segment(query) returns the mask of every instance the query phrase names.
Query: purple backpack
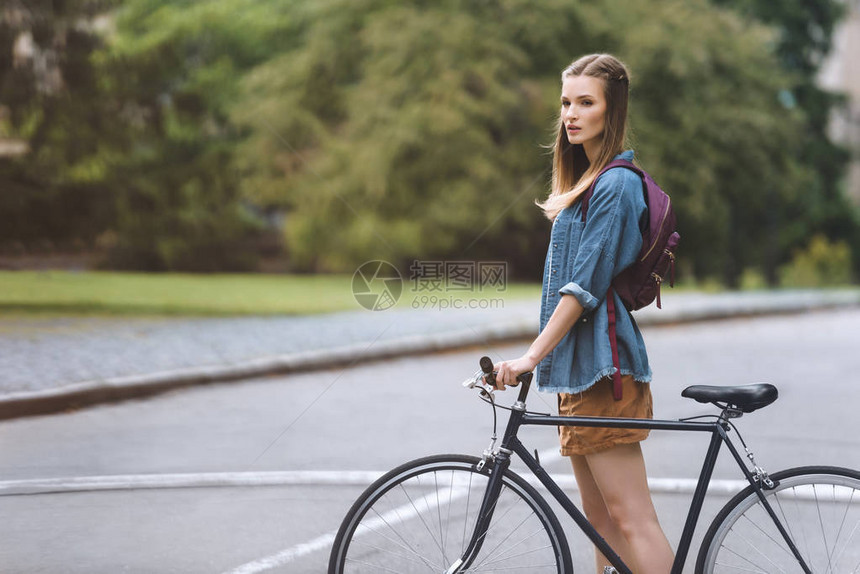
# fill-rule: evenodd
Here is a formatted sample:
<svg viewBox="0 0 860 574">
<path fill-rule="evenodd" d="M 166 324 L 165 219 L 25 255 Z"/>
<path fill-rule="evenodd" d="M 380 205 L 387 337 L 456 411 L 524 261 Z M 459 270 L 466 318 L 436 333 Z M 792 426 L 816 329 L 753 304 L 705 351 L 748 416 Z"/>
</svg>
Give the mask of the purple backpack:
<svg viewBox="0 0 860 574">
<path fill-rule="evenodd" d="M 616 313 L 612 289 L 617 293 L 627 309 L 631 311 L 641 309 L 657 299 L 657 308 L 661 308 L 660 292 L 662 283 L 668 274 L 670 286 L 674 286 L 674 272 L 675 254 L 680 238 L 676 229 L 676 219 L 669 196 L 658 186 L 648 174 L 627 160 L 614 160 L 604 167 L 584 195 L 582 201 L 582 221 L 585 222 L 589 202 L 592 196 L 597 179 L 608 170 L 615 167 L 621 167 L 632 170 L 642 179 L 649 220 L 648 228 L 642 232 L 642 247 L 635 262 L 625 269 L 614 278 L 607 293 L 607 307 L 609 318 L 609 334 L 615 371 L 613 375 L 614 385 L 613 393 L 616 400 L 622 399 L 622 386 L 616 334 Z"/>
<path fill-rule="evenodd" d="M 612 286 L 629 311 L 637 310 L 647 306 L 656 299 L 658 308 L 661 308 L 660 289 L 668 274 L 670 286 L 674 286 L 674 270 L 675 254 L 680 238 L 676 230 L 676 219 L 669 196 L 660 188 L 648 174 L 627 160 L 614 160 L 603 169 L 586 192 L 582 201 L 582 220 L 585 221 L 589 203 L 598 178 L 610 168 L 623 167 L 635 172 L 643 181 L 644 193 L 649 216 L 649 226 L 642 234 L 643 244 L 636 261 L 613 279 Z"/>
</svg>

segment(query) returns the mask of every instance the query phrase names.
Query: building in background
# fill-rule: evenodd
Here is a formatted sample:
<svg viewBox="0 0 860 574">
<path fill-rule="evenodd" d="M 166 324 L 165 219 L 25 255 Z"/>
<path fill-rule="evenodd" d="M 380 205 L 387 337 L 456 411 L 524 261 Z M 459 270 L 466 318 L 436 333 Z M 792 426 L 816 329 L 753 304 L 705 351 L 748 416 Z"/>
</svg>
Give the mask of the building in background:
<svg viewBox="0 0 860 574">
<path fill-rule="evenodd" d="M 860 0 L 847 0 L 846 5 L 846 15 L 835 32 L 833 50 L 822 67 L 819 79 L 821 85 L 826 89 L 844 93 L 847 97 L 846 105 L 836 110 L 831 121 L 831 138 L 851 149 L 852 157 L 847 177 L 847 192 L 856 205 L 860 205 Z"/>
</svg>

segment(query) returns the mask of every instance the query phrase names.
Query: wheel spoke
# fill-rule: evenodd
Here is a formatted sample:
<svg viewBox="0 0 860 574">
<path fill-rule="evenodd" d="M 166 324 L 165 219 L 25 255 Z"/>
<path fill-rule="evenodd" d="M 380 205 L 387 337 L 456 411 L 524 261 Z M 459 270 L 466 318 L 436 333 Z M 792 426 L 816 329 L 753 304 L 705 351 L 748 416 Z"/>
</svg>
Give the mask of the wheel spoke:
<svg viewBox="0 0 860 574">
<path fill-rule="evenodd" d="M 386 526 L 400 539 L 400 542 L 386 535 L 379 529 L 377 529 L 373 523 L 369 524 L 362 523 L 361 527 L 370 530 L 375 534 L 388 541 L 418 558 L 429 567 L 435 568 L 435 565 L 430 563 L 419 554 L 400 533 L 398 529 L 389 524 L 387 517 L 378 514 L 380 522 Z M 361 544 L 370 545 L 360 540 L 362 533 L 357 531 L 354 541 Z M 414 559 L 407 556 L 406 559 L 414 561 Z M 376 513 L 375 509 L 372 509 Z"/>
<path fill-rule="evenodd" d="M 401 484 L 400 486 L 406 496 L 409 500 L 416 514 L 425 528 L 430 538 L 435 544 L 440 552 L 444 553 L 439 541 L 435 537 L 435 535 L 422 514 L 418 509 L 408 492 Z M 425 504 L 429 510 L 429 502 L 427 501 L 427 497 L 424 497 Z"/>
<path fill-rule="evenodd" d="M 400 512 L 403 507 L 393 508 L 390 512 L 383 514 L 379 514 L 375 509 L 371 509 L 376 513 L 380 522 L 386 526 L 402 541 L 403 547 L 407 549 L 430 568 L 435 569 L 436 565 L 432 564 L 429 560 L 420 554 L 402 535 L 399 530 L 392 525 L 392 522 L 401 523 L 405 521 Z M 365 528 L 371 528 L 372 522 L 371 525 L 365 525 Z M 361 535 L 357 531 L 356 536 Z M 396 521 L 391 519 L 396 517 Z"/>
<path fill-rule="evenodd" d="M 479 566 L 484 563 L 494 555 L 494 554 L 514 533 L 518 529 L 530 518 L 527 515 L 520 523 L 515 526 L 513 530 L 506 535 L 502 540 L 498 542 L 494 548 L 488 552 L 487 552 L 485 557 L 479 565 Z"/>
<path fill-rule="evenodd" d="M 856 534 L 860 528 L 860 518 L 859 516 L 846 542 L 843 546 L 839 556 L 837 558 L 836 563 L 839 564 L 842 557 L 849 548 L 852 548 L 851 542 Z M 852 499 L 853 501 L 853 496 L 857 491 L 855 490 L 852 494 Z"/>
<path fill-rule="evenodd" d="M 822 538 L 824 542 L 824 549 L 828 559 L 828 572 L 833 572 L 833 567 L 830 558 L 829 545 L 827 541 L 827 536 L 825 531 L 824 522 L 821 513 L 821 505 L 819 501 L 817 489 L 815 483 L 812 486 L 815 497 L 815 504 L 819 520 L 819 524 L 821 529 Z"/>
<path fill-rule="evenodd" d="M 855 491 L 852 490 L 851 494 L 847 503 L 846 503 L 844 512 L 838 529 L 836 535 L 833 548 L 834 554 L 839 546 L 839 540 L 842 534 L 848 515 L 848 513 L 851 508 L 851 503 L 854 497 Z M 836 485 L 833 485 L 833 492 L 834 506 L 837 500 L 836 493 Z M 842 554 L 841 551 L 834 563 L 838 565 Z M 832 552 L 829 557 L 832 558 Z"/>
<path fill-rule="evenodd" d="M 789 548 L 784 545 L 784 541 L 778 540 L 773 536 L 762 528 L 757 522 L 752 520 L 749 516 L 743 515 L 742 518 L 772 542 L 777 547 L 781 549 L 788 556 L 793 558 L 794 557 Z M 749 543 L 748 539 L 742 538 L 745 542 Z M 763 554 L 764 554 L 760 551 L 758 552 Z"/>
<path fill-rule="evenodd" d="M 782 516 L 782 522 L 786 529 L 790 537 L 797 547 L 797 539 L 793 532 L 792 525 L 791 521 L 787 517 L 784 509 L 782 504 L 782 500 L 779 492 L 775 492 L 772 497 L 776 502 L 776 504 L 779 509 Z"/>
<path fill-rule="evenodd" d="M 752 544 L 747 536 L 739 536 L 740 541 L 744 543 L 750 549 L 763 558 L 772 566 L 776 568 L 781 572 L 786 572 L 774 562 L 760 549 Z M 758 566 L 744 556 L 742 558 L 751 564 Z M 776 541 L 765 533 L 766 536 L 776 543 Z M 774 571 L 769 569 L 765 572 L 772 572 Z M 745 520 L 750 520 L 745 516 L 744 516 Z M 758 524 L 754 526 L 758 528 Z"/>
<path fill-rule="evenodd" d="M 534 553 L 543 551 L 547 549 L 552 549 L 551 545 L 547 544 L 547 545 L 534 548 L 515 553 L 508 551 L 491 560 L 487 558 L 480 566 L 488 567 L 497 564 L 502 561 L 516 558 L 520 558 Z"/>
<path fill-rule="evenodd" d="M 469 511 L 471 498 L 472 487 L 471 489 L 473 475 L 470 475 L 469 480 L 469 485 L 467 501 L 466 506 L 466 517 L 470 516 L 469 515 Z M 464 525 L 461 547 L 464 550 L 466 547 L 466 539 L 467 529 L 469 521 L 464 519 Z"/>
<path fill-rule="evenodd" d="M 741 568 L 737 566 L 730 566 L 732 568 L 746 571 L 755 572 L 763 574 L 768 574 L 767 570 L 762 570 L 759 566 L 751 561 L 745 556 L 735 551 L 729 547 L 725 547 L 725 550 L 731 554 L 739 558 L 755 569 L 749 569 Z M 724 566 L 728 566 L 727 564 L 721 564 Z"/>
<path fill-rule="evenodd" d="M 350 558 L 347 558 L 345 562 L 367 566 L 375 570 L 381 569 L 387 572 L 391 572 L 397 574 L 402 574 L 401 570 L 396 570 L 388 568 L 377 563 L 372 564 L 367 562 Z"/>
<path fill-rule="evenodd" d="M 422 560 L 421 560 L 419 555 L 417 560 L 411 556 L 398 553 L 378 545 L 366 543 L 361 540 L 354 540 L 354 543 L 377 551 L 383 554 L 386 554 L 393 558 L 397 558 L 408 562 L 426 567 L 432 571 L 436 569 Z M 391 542 L 392 540 L 385 537 L 382 537 Z M 360 562 L 354 559 L 353 558 L 351 561 Z"/>
<path fill-rule="evenodd" d="M 540 534 L 544 530 L 540 529 L 533 532 L 519 541 L 511 545 L 507 546 L 507 548 L 492 560 L 486 558 L 485 563 L 488 564 L 496 563 L 506 558 L 519 557 L 544 549 L 551 546 L 544 546 L 525 550 L 525 551 L 514 554 L 514 551 L 520 546 L 534 537 Z"/>
</svg>

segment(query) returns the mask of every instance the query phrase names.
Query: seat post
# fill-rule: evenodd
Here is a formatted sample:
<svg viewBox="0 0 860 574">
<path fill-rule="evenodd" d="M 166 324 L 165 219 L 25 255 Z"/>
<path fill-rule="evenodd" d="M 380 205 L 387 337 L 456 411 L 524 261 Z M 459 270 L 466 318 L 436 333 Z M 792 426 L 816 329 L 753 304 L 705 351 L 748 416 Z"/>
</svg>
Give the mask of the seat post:
<svg viewBox="0 0 860 574">
<path fill-rule="evenodd" d="M 714 402 L 714 405 L 722 409 L 719 419 L 720 422 L 724 427 L 729 420 L 734 419 L 741 418 L 744 414 L 742 410 L 731 404 L 722 404 Z"/>
</svg>

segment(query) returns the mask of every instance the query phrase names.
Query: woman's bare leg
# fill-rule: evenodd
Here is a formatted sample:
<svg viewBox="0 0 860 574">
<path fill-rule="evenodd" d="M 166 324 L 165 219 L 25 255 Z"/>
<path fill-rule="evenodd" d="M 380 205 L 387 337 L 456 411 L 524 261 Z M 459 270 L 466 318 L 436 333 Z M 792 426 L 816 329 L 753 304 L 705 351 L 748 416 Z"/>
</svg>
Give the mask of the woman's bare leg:
<svg viewBox="0 0 860 574">
<path fill-rule="evenodd" d="M 659 524 L 648 487 L 644 461 L 639 443 L 631 443 L 617 446 L 602 452 L 584 456 L 590 474 L 600 494 L 608 514 L 618 531 L 626 541 L 632 558 L 630 564 L 635 574 L 669 574 L 675 556 Z M 622 553 L 622 557 L 627 563 L 627 559 Z M 589 485 L 590 492 L 594 487 Z"/>
<path fill-rule="evenodd" d="M 590 522 L 598 532 L 621 557 L 633 572 L 638 572 L 633 557 L 626 540 L 611 517 L 605 504 L 601 493 L 589 467 L 585 456 L 575 455 L 570 457 L 578 487 L 581 495 L 583 511 Z M 610 564 L 606 557 L 595 547 L 596 574 L 603 574 L 604 566 Z"/>
</svg>

